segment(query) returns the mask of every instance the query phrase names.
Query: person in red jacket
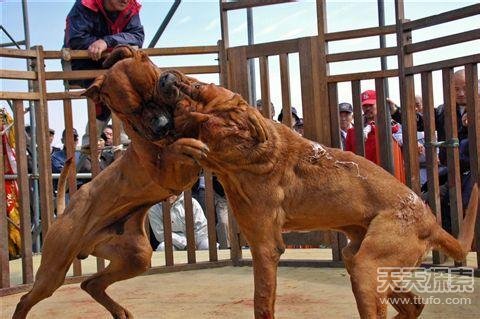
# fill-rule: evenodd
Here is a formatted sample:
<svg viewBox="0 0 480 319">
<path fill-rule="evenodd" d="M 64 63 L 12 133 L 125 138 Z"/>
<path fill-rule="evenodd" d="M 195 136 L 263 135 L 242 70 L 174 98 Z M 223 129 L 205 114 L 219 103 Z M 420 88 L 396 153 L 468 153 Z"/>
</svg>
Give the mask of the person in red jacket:
<svg viewBox="0 0 480 319">
<path fill-rule="evenodd" d="M 64 48 L 68 48 L 74 50 L 88 50 L 90 59 L 82 59 L 72 60 L 71 66 L 73 70 L 90 70 L 101 69 L 103 61 L 102 57 L 102 53 L 110 51 L 117 45 L 129 45 L 142 47 L 144 39 L 144 29 L 140 20 L 139 13 L 141 6 L 136 0 L 77 0 L 66 18 L 66 24 L 64 42 Z M 97 125 L 100 133 L 110 120 L 111 112 L 104 104 L 96 104 L 96 111 Z M 79 85 L 83 88 L 89 87 L 94 79 L 69 81 L 69 84 Z M 88 128 L 85 135 L 82 140 L 82 145 L 88 144 Z M 121 139 L 128 139 L 126 136 Z"/>
<path fill-rule="evenodd" d="M 373 90 L 366 90 L 361 95 L 361 104 L 364 116 L 363 130 L 364 134 L 363 135 L 365 146 L 365 158 L 379 165 L 379 152 L 377 130 L 375 123 L 377 115 L 376 98 L 376 92 Z M 405 178 L 402 154 L 400 144 L 402 140 L 401 135 L 401 125 L 393 121 L 392 126 L 392 133 L 394 137 L 392 142 L 395 172 L 394 173 L 395 177 L 402 182 L 405 182 Z M 353 128 L 348 129 L 345 144 L 345 150 L 355 152 L 355 129 Z"/>
</svg>

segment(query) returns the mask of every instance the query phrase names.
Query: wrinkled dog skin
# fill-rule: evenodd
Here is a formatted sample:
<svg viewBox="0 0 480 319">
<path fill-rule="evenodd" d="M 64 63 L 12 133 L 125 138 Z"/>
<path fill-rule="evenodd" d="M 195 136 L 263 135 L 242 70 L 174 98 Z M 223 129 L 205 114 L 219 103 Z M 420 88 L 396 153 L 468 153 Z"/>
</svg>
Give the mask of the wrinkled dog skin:
<svg viewBox="0 0 480 319">
<path fill-rule="evenodd" d="M 398 292 L 392 289 L 378 290 L 377 270 L 384 267 L 417 267 L 431 248 L 440 249 L 456 260 L 464 259 L 472 244 L 478 201 L 478 189 L 474 187 L 458 241 L 438 225 L 431 211 L 415 193 L 377 165 L 352 153 L 326 147 L 302 137 L 284 125 L 265 119 L 255 108 L 248 105 L 239 95 L 219 86 L 199 82 L 176 71 L 165 71 L 162 77 L 169 75 L 169 84 L 177 97 L 175 115 L 175 130 L 178 135 L 198 138 L 208 146 L 207 156 L 196 158 L 203 167 L 213 170 L 224 187 L 233 212 L 249 244 L 253 259 L 255 288 L 254 299 L 255 318 L 273 318 L 276 289 L 276 274 L 278 261 L 285 248 L 281 234 L 283 230 L 309 231 L 314 230 L 333 230 L 345 233 L 350 241 L 342 252 L 361 318 L 386 318 L 387 304 L 381 299 L 398 297 L 409 299 L 409 304 L 392 305 L 399 313 L 398 318 L 417 318 L 425 305 L 413 302 L 415 295 L 410 292 Z"/>
<path fill-rule="evenodd" d="M 29 310 L 38 302 L 48 297 L 63 283 L 66 274 L 75 257 L 82 258 L 92 255 L 109 260 L 110 264 L 104 269 L 82 282 L 81 287 L 108 310 L 114 318 L 133 318 L 132 314 L 109 297 L 104 290 L 112 283 L 139 275 L 149 268 L 152 252 L 144 227 L 147 210 L 154 204 L 191 187 L 198 177 L 199 167 L 191 157 L 202 157 L 205 151 L 205 144 L 192 139 L 181 139 L 174 142 L 169 135 L 173 128 L 172 113 L 163 103 L 176 96 L 166 91 L 159 95 L 160 70 L 154 66 L 145 54 L 125 46 L 114 50 L 105 62 L 110 68 L 105 75 L 100 76 L 84 94 L 96 101 L 103 101 L 122 121 L 131 143 L 124 155 L 104 170 L 89 183 L 83 186 L 73 195 L 67 208 L 52 225 L 44 240 L 41 263 L 32 290 L 22 297 L 13 315 L 14 319 L 25 318 Z"/>
</svg>

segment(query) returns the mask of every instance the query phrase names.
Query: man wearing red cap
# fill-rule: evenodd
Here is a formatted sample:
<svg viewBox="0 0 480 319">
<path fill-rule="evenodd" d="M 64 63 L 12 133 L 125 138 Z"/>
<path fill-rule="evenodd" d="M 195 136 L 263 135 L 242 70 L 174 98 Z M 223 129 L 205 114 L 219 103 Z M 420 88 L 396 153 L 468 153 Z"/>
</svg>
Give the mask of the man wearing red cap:
<svg viewBox="0 0 480 319">
<path fill-rule="evenodd" d="M 375 124 L 377 115 L 376 96 L 376 92 L 373 90 L 366 90 L 361 95 L 361 105 L 364 116 L 364 136 L 363 136 L 365 144 L 365 158 L 379 165 L 379 155 L 378 138 L 376 132 L 376 126 Z M 396 178 L 405 183 L 405 178 L 403 162 L 403 158 L 400 146 L 396 139 L 394 137 L 392 143 L 393 149 L 395 173 L 394 174 Z M 345 150 L 355 152 L 355 128 L 350 128 L 347 132 Z M 395 135 L 401 135 L 401 127 L 397 122 L 392 125 L 392 133 Z"/>
</svg>

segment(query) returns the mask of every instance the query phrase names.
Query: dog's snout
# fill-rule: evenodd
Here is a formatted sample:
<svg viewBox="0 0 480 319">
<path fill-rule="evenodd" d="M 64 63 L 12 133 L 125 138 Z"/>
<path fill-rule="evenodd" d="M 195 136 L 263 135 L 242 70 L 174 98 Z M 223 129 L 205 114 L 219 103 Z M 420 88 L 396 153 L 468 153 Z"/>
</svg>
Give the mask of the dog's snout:
<svg viewBox="0 0 480 319">
<path fill-rule="evenodd" d="M 155 139 L 163 138 L 169 131 L 173 129 L 173 120 L 166 115 L 164 114 L 163 114 L 151 119 L 151 127 L 155 137 Z"/>
<path fill-rule="evenodd" d="M 165 91 L 169 91 L 173 84 L 174 84 L 178 81 L 177 80 L 176 76 L 170 73 L 167 73 L 161 76 L 159 84 L 160 84 L 160 89 L 165 92 Z"/>
</svg>

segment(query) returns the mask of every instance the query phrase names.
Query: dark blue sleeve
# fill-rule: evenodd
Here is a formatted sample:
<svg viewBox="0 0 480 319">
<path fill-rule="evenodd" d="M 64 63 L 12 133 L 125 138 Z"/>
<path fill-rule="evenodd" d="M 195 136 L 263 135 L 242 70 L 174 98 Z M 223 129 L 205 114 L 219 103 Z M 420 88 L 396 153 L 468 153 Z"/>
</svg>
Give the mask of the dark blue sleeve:
<svg viewBox="0 0 480 319">
<path fill-rule="evenodd" d="M 65 160 L 61 154 L 62 151 L 57 151 L 52 154 L 51 157 L 52 173 L 61 173 L 62 168 L 63 169 L 65 162 Z"/>
<path fill-rule="evenodd" d="M 112 48 L 118 45 L 123 44 L 137 46 L 140 48 L 142 47 L 144 39 L 144 29 L 141 23 L 139 15 L 133 16 L 123 31 L 123 32 L 116 34 L 103 37 L 109 48 Z"/>
<path fill-rule="evenodd" d="M 99 39 L 92 35 L 95 34 L 94 29 L 95 13 L 82 6 L 80 1 L 77 1 L 74 6 L 70 12 L 67 17 L 65 35 L 65 47 L 70 48 L 76 50 L 83 50 L 88 49 L 89 45 Z"/>
</svg>

